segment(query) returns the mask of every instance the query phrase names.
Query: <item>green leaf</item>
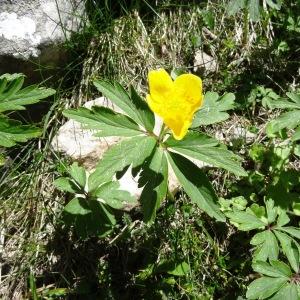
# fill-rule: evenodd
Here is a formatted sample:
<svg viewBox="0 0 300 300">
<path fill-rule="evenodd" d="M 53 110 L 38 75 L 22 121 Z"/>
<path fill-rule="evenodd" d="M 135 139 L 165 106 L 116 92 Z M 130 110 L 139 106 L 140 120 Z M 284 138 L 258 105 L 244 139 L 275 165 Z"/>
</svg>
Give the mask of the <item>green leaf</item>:
<svg viewBox="0 0 300 300">
<path fill-rule="evenodd" d="M 211 137 L 206 135 L 206 134 L 194 131 L 188 131 L 187 135 L 181 140 L 180 141 L 176 140 L 173 136 L 170 136 L 164 144 L 168 147 L 175 147 L 179 146 L 184 148 L 191 149 L 195 147 L 213 147 L 219 145 L 219 141 Z"/>
<path fill-rule="evenodd" d="M 131 195 L 128 191 L 120 190 L 120 186 L 119 182 L 115 181 L 111 181 L 113 182 L 107 182 L 102 185 L 93 193 L 98 199 L 102 199 L 106 204 L 115 209 L 126 209 L 136 205 L 137 203 L 136 198 Z"/>
<path fill-rule="evenodd" d="M 265 239 L 263 243 L 256 248 L 253 254 L 253 261 L 267 261 L 269 256 L 269 246 L 267 240 L 267 235 L 265 235 Z"/>
<path fill-rule="evenodd" d="M 266 130 L 268 134 L 272 134 L 278 132 L 283 129 L 285 128 L 289 129 L 293 129 L 299 125 L 300 123 L 300 110 L 296 110 L 292 111 L 286 112 L 282 114 L 277 118 L 274 120 L 270 121 L 267 125 Z"/>
<path fill-rule="evenodd" d="M 102 237 L 108 234 L 116 223 L 115 217 L 105 205 L 96 200 L 88 200 L 81 198 L 74 198 L 67 204 L 64 210 L 63 215 L 65 223 L 70 226 L 74 226 L 75 230 L 79 236 L 85 238 L 91 235 L 96 235 Z"/>
<path fill-rule="evenodd" d="M 272 260 L 278 260 L 279 248 L 277 240 L 275 236 L 270 230 L 266 230 L 264 235 L 265 239 L 263 243 L 259 246 L 257 248 L 253 256 L 253 260 L 256 261 L 266 261 L 267 259 Z"/>
<path fill-rule="evenodd" d="M 156 214 L 156 210 L 160 207 L 161 203 L 165 197 L 167 192 L 168 176 L 168 165 L 166 157 L 163 150 L 159 147 L 157 147 L 150 161 L 143 165 L 141 174 L 139 180 L 139 186 L 144 186 L 140 199 L 142 207 L 144 218 L 144 222 L 150 222 L 154 221 Z"/>
<path fill-rule="evenodd" d="M 278 209 L 274 208 L 274 201 L 272 199 L 268 199 L 266 202 L 266 207 L 268 222 L 270 224 L 274 222 L 277 216 L 277 210 Z"/>
<path fill-rule="evenodd" d="M 300 229 L 295 227 L 284 227 L 280 228 L 277 228 L 280 230 L 286 232 L 292 236 L 296 237 L 296 238 L 300 239 Z"/>
<path fill-rule="evenodd" d="M 91 209 L 89 208 L 87 204 L 87 200 L 82 198 L 74 198 L 65 206 L 64 211 L 70 214 L 75 215 L 84 215 L 89 214 L 91 213 Z"/>
<path fill-rule="evenodd" d="M 175 139 L 171 138 L 166 141 L 166 146 L 184 155 L 207 163 L 217 167 L 223 168 L 233 173 L 238 176 L 247 176 L 247 174 L 243 168 L 241 167 L 239 162 L 241 158 L 230 151 L 226 149 L 220 147 L 216 147 L 216 140 L 206 136 L 204 134 L 193 132 L 189 132 L 182 141 L 175 141 Z"/>
<path fill-rule="evenodd" d="M 67 117 L 83 124 L 85 129 L 95 130 L 96 132 L 94 136 L 102 137 L 111 136 L 120 136 L 129 137 L 139 135 L 142 133 L 138 125 L 131 120 L 131 119 L 124 115 L 117 113 L 110 109 L 105 107 L 100 107 L 94 106 L 91 110 L 81 107 L 83 108 L 64 110 L 63 114 Z"/>
<path fill-rule="evenodd" d="M 71 176 L 75 181 L 78 185 L 84 189 L 86 184 L 86 172 L 84 168 L 79 166 L 77 162 L 76 162 L 72 164 L 70 168 L 69 173 Z"/>
<path fill-rule="evenodd" d="M 266 222 L 264 220 L 266 215 L 265 208 L 264 206 L 260 206 L 256 203 L 252 203 L 250 207 L 246 208 L 246 212 L 252 214 L 256 215 L 257 217 L 265 222 L 265 224 L 268 224 L 267 219 Z"/>
<path fill-rule="evenodd" d="M 279 252 L 279 248 L 277 240 L 275 236 L 271 231 L 272 230 L 268 230 L 266 235 L 266 239 L 269 251 L 269 255 L 268 256 L 269 260 L 277 260 L 278 258 Z"/>
<path fill-rule="evenodd" d="M 295 131 L 292 137 L 292 141 L 296 141 L 300 140 L 300 126 L 298 126 L 295 130 Z"/>
<path fill-rule="evenodd" d="M 244 0 L 231 0 L 228 4 L 226 10 L 229 16 L 234 15 L 238 12 L 245 7 L 246 3 L 246 1 Z"/>
<path fill-rule="evenodd" d="M 173 169 L 175 174 L 188 196 L 190 197 L 192 202 L 196 204 L 204 211 L 210 216 L 215 218 L 219 221 L 225 222 L 225 217 L 221 212 L 217 203 L 217 197 L 210 183 L 204 173 L 194 164 L 190 161 L 184 157 L 175 153 L 168 153 L 168 159 Z"/>
<path fill-rule="evenodd" d="M 292 274 L 292 272 L 289 266 L 283 262 L 276 260 L 271 260 L 270 262 L 273 267 L 275 268 L 287 277 L 290 277 Z"/>
<path fill-rule="evenodd" d="M 59 189 L 66 192 L 75 193 L 73 194 L 79 193 L 81 192 L 81 188 L 73 181 L 69 178 L 64 177 L 60 177 L 54 181 L 54 185 Z"/>
<path fill-rule="evenodd" d="M 46 98 L 54 94 L 56 90 L 50 89 L 40 88 L 36 86 L 31 86 L 21 89 L 24 82 L 24 75 L 20 74 L 15 74 L 11 75 L 9 74 L 5 74 L 0 77 L 0 112 L 12 110 L 24 110 L 26 105 L 33 104 L 38 102 L 42 99 Z"/>
<path fill-rule="evenodd" d="M 183 262 L 179 264 L 176 264 L 175 268 L 172 270 L 170 270 L 166 273 L 176 276 L 186 276 L 190 271 L 190 267 L 188 263 L 184 262 Z"/>
<path fill-rule="evenodd" d="M 97 187 L 105 182 L 111 181 L 116 172 L 121 171 L 126 167 L 131 166 L 134 168 L 139 166 L 143 164 L 146 159 L 150 156 L 156 144 L 156 139 L 150 136 L 139 136 L 123 141 L 113 146 L 106 151 L 103 157 L 97 165 L 95 170 L 89 177 L 88 183 L 89 191 L 94 191 Z"/>
<path fill-rule="evenodd" d="M 285 284 L 274 296 L 269 299 L 270 300 L 299 300 L 298 292 L 297 289 L 297 285 L 293 283 L 288 283 L 290 284 Z"/>
<path fill-rule="evenodd" d="M 6 147 L 10 147 L 14 146 L 19 142 L 25 142 L 32 138 L 35 138 L 40 136 L 42 131 L 38 128 L 30 125 L 23 125 L 18 121 L 12 120 L 0 115 L 0 146 Z"/>
<path fill-rule="evenodd" d="M 247 212 L 239 211 L 235 211 L 233 212 L 227 212 L 226 215 L 230 220 L 231 221 L 238 224 L 239 231 L 240 230 L 245 231 L 249 231 L 255 229 L 261 228 L 266 226 L 266 224 L 253 214 Z"/>
<path fill-rule="evenodd" d="M 38 293 L 37 295 L 36 281 L 34 277 L 33 273 L 30 273 L 29 277 L 29 281 L 30 289 L 32 300 L 39 300 Z"/>
<path fill-rule="evenodd" d="M 148 106 L 146 102 L 141 99 L 143 98 L 138 97 L 136 93 L 131 88 L 131 98 L 128 94 L 119 83 L 114 82 L 114 83 L 102 80 L 94 81 L 94 84 L 99 91 L 121 109 L 132 119 L 138 124 L 144 127 L 148 130 L 152 131 L 154 127 L 154 116 Z"/>
<path fill-rule="evenodd" d="M 290 264 L 295 272 L 298 272 L 299 268 L 299 252 L 297 248 L 293 247 L 293 240 L 287 235 L 277 230 L 274 230 L 274 232 L 281 245 L 283 253 L 285 254 Z"/>
<path fill-rule="evenodd" d="M 279 10 L 280 10 L 281 6 L 281 4 L 278 0 L 278 3 L 276 3 L 271 0 L 266 0 L 266 2 L 268 5 L 269 6 L 274 9 Z"/>
<path fill-rule="evenodd" d="M 229 113 L 225 112 L 234 108 L 235 95 L 231 93 L 224 94 L 221 98 L 216 92 L 207 92 L 204 97 L 204 104 L 202 108 L 196 113 L 193 121 L 192 128 L 198 127 L 202 125 L 208 125 L 216 123 L 221 122 L 229 118 Z"/>
<path fill-rule="evenodd" d="M 291 99 L 294 103 L 296 103 L 300 105 L 300 94 L 293 93 L 291 92 L 287 92 L 286 94 L 290 100 Z"/>
<path fill-rule="evenodd" d="M 272 109 L 276 108 L 281 109 L 300 109 L 300 103 L 296 103 L 285 98 L 280 98 L 278 99 L 273 99 L 268 102 L 270 108 Z"/>
<path fill-rule="evenodd" d="M 281 211 L 279 214 L 279 216 L 277 222 L 277 226 L 280 227 L 281 227 L 289 223 L 290 220 L 286 212 L 285 211 Z"/>
<path fill-rule="evenodd" d="M 141 124 L 144 128 L 150 132 L 152 132 L 154 128 L 155 124 L 155 119 L 154 114 L 150 109 L 144 99 L 139 96 L 134 88 L 131 85 L 130 89 L 130 93 L 131 99 L 134 104 L 137 111 L 137 113 L 141 122 Z"/>
<path fill-rule="evenodd" d="M 251 246 L 252 245 L 255 245 L 256 246 L 261 244 L 264 243 L 267 237 L 266 236 L 266 231 L 261 231 L 263 232 L 260 232 L 254 235 L 250 241 Z"/>
<path fill-rule="evenodd" d="M 167 273 L 176 276 L 187 276 L 190 271 L 190 267 L 185 261 L 181 262 L 176 261 L 172 260 L 162 260 L 158 265 L 151 268 L 153 270 L 151 270 L 153 274 L 163 273 Z"/>
<path fill-rule="evenodd" d="M 249 0 L 248 2 L 249 16 L 251 20 L 255 22 L 259 20 L 260 16 L 260 9 L 259 0 Z"/>
<path fill-rule="evenodd" d="M 253 270 L 264 275 L 277 278 L 283 277 L 284 278 L 289 278 L 292 274 L 290 269 L 289 266 L 279 261 L 272 261 L 272 265 L 266 262 L 262 261 L 255 261 L 252 265 Z"/>
<path fill-rule="evenodd" d="M 248 287 L 247 294 L 246 292 L 246 297 L 249 299 L 265 299 L 271 296 L 281 288 L 288 280 L 288 278 L 277 278 L 263 277 L 253 281 Z"/>
</svg>

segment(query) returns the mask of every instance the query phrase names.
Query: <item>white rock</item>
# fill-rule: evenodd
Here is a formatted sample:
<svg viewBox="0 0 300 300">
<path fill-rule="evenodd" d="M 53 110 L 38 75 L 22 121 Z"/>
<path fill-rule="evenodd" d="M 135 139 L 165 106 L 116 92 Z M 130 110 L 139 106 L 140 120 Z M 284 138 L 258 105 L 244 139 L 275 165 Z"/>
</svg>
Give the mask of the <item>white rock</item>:
<svg viewBox="0 0 300 300">
<path fill-rule="evenodd" d="M 215 59 L 201 50 L 197 50 L 199 51 L 196 51 L 194 59 L 194 72 L 204 71 L 204 74 L 212 73 L 216 72 L 218 67 Z"/>
<path fill-rule="evenodd" d="M 30 77 L 32 71 L 29 67 L 30 61 L 36 59 L 35 63 L 40 63 L 44 65 L 56 65 L 60 63 L 64 57 L 63 53 L 63 48 L 58 46 L 60 44 L 70 37 L 71 33 L 79 30 L 81 19 L 85 18 L 84 1 L 80 0 L 24 0 L 12 1 L 0 0 L 0 73 L 13 72 L 23 72 Z M 28 64 L 24 65 L 25 60 Z"/>
<path fill-rule="evenodd" d="M 225 131 L 218 131 L 215 133 L 215 137 L 219 140 L 221 141 L 232 142 L 239 140 L 242 140 L 246 142 L 246 143 L 250 143 L 254 141 L 256 136 L 255 134 L 250 132 L 245 128 L 241 126 L 231 126 L 230 128 Z"/>
<path fill-rule="evenodd" d="M 119 142 L 122 139 L 119 137 L 109 137 L 101 138 L 93 136 L 94 132 L 90 130 L 83 129 L 80 123 L 72 120 L 68 120 L 65 124 L 61 126 L 57 133 L 52 142 L 52 146 L 54 150 L 62 153 L 70 157 L 75 160 L 80 162 L 89 170 L 94 169 L 99 159 L 101 159 L 106 150 L 113 145 Z M 87 108 L 90 108 L 95 105 L 108 107 L 113 109 L 118 112 L 123 112 L 118 108 L 112 104 L 112 102 L 102 97 L 93 100 L 88 102 L 83 105 Z"/>
</svg>

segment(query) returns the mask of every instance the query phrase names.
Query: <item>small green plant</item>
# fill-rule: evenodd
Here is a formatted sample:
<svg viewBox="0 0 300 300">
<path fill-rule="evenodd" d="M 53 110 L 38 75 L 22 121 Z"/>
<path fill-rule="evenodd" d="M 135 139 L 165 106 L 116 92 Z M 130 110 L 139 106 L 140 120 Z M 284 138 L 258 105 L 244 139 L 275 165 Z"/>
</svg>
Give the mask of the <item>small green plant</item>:
<svg viewBox="0 0 300 300">
<path fill-rule="evenodd" d="M 240 230 L 244 231 L 259 230 L 252 238 L 250 244 L 254 246 L 252 254 L 253 262 L 253 270 L 264 275 L 267 275 L 253 281 L 248 287 L 247 296 L 248 299 L 266 299 L 273 295 L 273 299 L 298 299 L 299 295 L 298 290 L 300 282 L 298 276 L 299 268 L 300 246 L 298 241 L 300 238 L 300 229 L 292 226 L 286 226 L 290 221 L 286 211 L 274 206 L 274 201 L 270 199 L 266 201 L 265 206 L 260 206 L 255 203 L 245 209 L 245 201 L 236 201 L 233 199 L 233 204 L 239 203 L 239 206 L 235 205 L 231 208 L 226 207 L 225 215 L 229 218 L 230 222 Z M 280 253 L 288 259 L 289 266 L 279 260 Z"/>
<path fill-rule="evenodd" d="M 84 128 L 95 130 L 95 136 L 120 136 L 124 137 L 120 143 L 110 148 L 99 162 L 95 169 L 81 185 L 81 189 L 85 186 L 85 192 L 98 199 L 97 191 L 99 187 L 113 181 L 116 176 L 131 166 L 133 175 L 139 173 L 138 183 L 143 189 L 140 199 L 145 222 L 152 222 L 155 218 L 157 210 L 168 193 L 168 173 L 171 166 L 178 180 L 192 201 L 210 216 L 215 218 L 219 221 L 225 221 L 225 217 L 218 207 L 216 193 L 204 172 L 189 159 L 196 159 L 218 168 L 222 168 L 239 176 L 245 176 L 246 172 L 240 165 L 240 158 L 227 149 L 215 139 L 195 130 L 188 131 L 188 127 L 192 125 L 193 114 L 198 108 L 189 104 L 179 103 L 187 99 L 200 99 L 197 105 L 201 105 L 202 97 L 199 80 L 196 76 L 186 74 L 178 76 L 173 82 L 167 73 L 160 71 L 150 76 L 159 76 L 150 85 L 151 95 L 147 96 L 149 107 L 131 86 L 128 94 L 119 83 L 99 80 L 94 82 L 97 89 L 122 110 L 125 114 L 117 113 L 108 108 L 95 106 L 91 109 L 82 108 L 65 110 L 64 115 L 83 124 Z M 228 115 L 225 110 L 232 109 L 234 97 L 231 93 L 223 96 L 224 103 L 216 109 L 217 103 L 221 101 L 216 93 L 206 93 L 207 103 L 197 112 L 196 125 L 202 122 L 200 117 L 205 114 L 204 124 L 210 124 L 226 119 Z M 163 125 L 158 134 L 154 132 L 155 122 L 155 116 L 151 109 L 158 111 L 167 126 Z M 72 211 L 81 211 L 87 201 L 83 202 L 72 200 Z M 59 182 L 60 187 L 65 190 L 76 191 L 65 187 Z M 173 99 L 178 101 L 176 105 L 172 104 Z M 164 94 L 164 89 L 171 89 Z M 195 76 L 187 80 L 187 76 Z M 175 86 L 180 84 L 180 90 Z M 85 172 L 81 169 L 81 174 Z M 166 105 L 165 109 L 161 108 Z"/>
<path fill-rule="evenodd" d="M 91 235 L 105 236 L 111 232 L 116 222 L 113 212 L 114 209 L 127 209 L 130 205 L 134 206 L 136 201 L 134 197 L 131 196 L 129 192 L 125 191 L 119 190 L 119 183 L 116 181 L 106 182 L 89 191 L 88 180 L 89 175 L 83 167 L 79 167 L 77 163 L 73 163 L 67 170 L 67 176 L 56 179 L 54 183 L 56 187 L 63 191 L 73 194 L 74 198 L 66 205 L 63 212 L 64 220 L 69 226 L 73 226 L 79 236 L 84 237 Z"/>
<path fill-rule="evenodd" d="M 299 95 L 292 93 L 287 93 L 287 98 L 280 97 L 271 90 L 260 87 L 252 93 L 254 104 L 258 98 L 265 108 L 275 109 L 284 109 L 289 111 L 282 113 L 276 118 L 267 123 L 266 132 L 270 139 L 267 144 L 253 144 L 248 153 L 254 165 L 254 170 L 249 170 L 249 176 L 231 188 L 236 191 L 239 196 L 227 200 L 221 198 L 219 202 L 224 213 L 239 231 L 257 231 L 251 238 L 250 243 L 253 247 L 251 251 L 253 271 L 260 273 L 261 277 L 255 280 L 250 284 L 246 295 L 248 299 L 299 299 L 300 279 L 299 281 L 300 233 L 297 217 L 299 213 L 299 172 L 292 167 L 298 154 L 298 139 L 297 135 L 299 124 L 299 106 L 300 100 Z"/>
<path fill-rule="evenodd" d="M 38 102 L 42 99 L 46 98 L 54 94 L 56 90 L 42 88 L 35 85 L 29 86 L 22 89 L 24 81 L 25 75 L 21 74 L 5 74 L 0 77 L 0 147 L 11 147 L 20 142 L 25 142 L 29 139 L 37 137 L 41 134 L 41 130 L 35 126 L 29 125 L 23 125 L 20 121 L 14 120 L 5 115 L 4 112 L 21 110 L 25 109 L 25 105 L 33 104 Z"/>
<path fill-rule="evenodd" d="M 300 95 L 295 93 L 286 92 L 287 98 L 282 98 L 274 100 L 270 102 L 270 106 L 273 110 L 275 108 L 289 110 L 283 113 L 277 118 L 269 122 L 266 129 L 269 136 L 273 136 L 278 133 L 285 134 L 286 137 L 286 131 L 294 129 L 294 133 L 292 134 L 291 141 L 298 141 L 300 138 Z"/>
<path fill-rule="evenodd" d="M 228 4 L 227 11 L 229 15 L 233 15 L 237 13 L 241 10 L 246 10 L 248 14 L 249 12 L 249 16 L 252 21 L 257 21 L 260 19 L 262 7 L 259 0 L 230 0 Z M 282 0 L 266 0 L 265 2 L 268 7 L 272 9 L 281 10 Z"/>
<path fill-rule="evenodd" d="M 246 295 L 248 299 L 271 299 L 282 300 L 280 299 L 299 300 L 299 277 L 298 270 L 294 273 L 292 273 L 290 266 L 281 261 L 277 260 L 272 260 L 268 263 L 263 261 L 257 261 L 252 264 L 253 270 L 263 275 L 263 276 L 255 280 L 249 285 L 248 290 Z"/>
</svg>

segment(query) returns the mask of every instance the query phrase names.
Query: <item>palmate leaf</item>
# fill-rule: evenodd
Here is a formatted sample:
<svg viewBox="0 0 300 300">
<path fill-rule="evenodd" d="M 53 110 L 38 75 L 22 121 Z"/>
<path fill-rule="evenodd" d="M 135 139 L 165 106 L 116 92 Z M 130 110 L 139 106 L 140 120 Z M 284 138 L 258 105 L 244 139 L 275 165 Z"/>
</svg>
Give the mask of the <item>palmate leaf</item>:
<svg viewBox="0 0 300 300">
<path fill-rule="evenodd" d="M 167 192 L 168 176 L 168 166 L 167 159 L 165 155 L 163 150 L 159 147 L 157 147 L 153 155 L 147 163 L 143 165 L 141 174 L 139 180 L 139 186 L 144 186 L 140 199 L 142 207 L 145 222 L 150 222 L 154 220 L 156 215 L 156 210 L 159 208 L 162 201 L 165 197 Z"/>
<path fill-rule="evenodd" d="M 54 185 L 59 189 L 63 191 L 72 193 L 77 194 L 83 193 L 85 190 L 86 183 L 87 177 L 85 169 L 83 167 L 79 166 L 77 162 L 74 162 L 70 167 L 68 171 L 70 177 L 61 177 L 59 178 L 54 181 Z"/>
<path fill-rule="evenodd" d="M 225 217 L 217 204 L 217 197 L 209 181 L 204 173 L 194 164 L 190 161 L 184 157 L 175 153 L 168 152 L 167 156 L 171 166 L 175 174 L 182 186 L 185 191 L 190 198 L 192 202 L 199 206 L 199 208 L 206 212 L 210 216 L 215 218 L 219 221 L 225 222 Z"/>
<path fill-rule="evenodd" d="M 283 129 L 293 129 L 299 125 L 300 123 L 300 110 L 292 110 L 294 111 L 289 111 L 282 114 L 277 118 L 271 121 L 267 124 L 266 130 L 268 134 L 272 134 L 278 132 Z"/>
<path fill-rule="evenodd" d="M 295 272 L 298 272 L 299 268 L 299 247 L 297 247 L 296 241 L 295 241 L 290 237 L 288 235 L 277 230 L 274 230 L 274 232 L 281 245 L 282 250 L 283 252 L 286 256 L 290 264 Z"/>
<path fill-rule="evenodd" d="M 280 278 L 281 277 L 285 278 L 289 278 L 292 274 L 290 267 L 286 264 L 280 261 L 274 260 L 272 261 L 271 262 L 271 266 L 269 263 L 262 261 L 257 261 L 252 264 L 252 267 L 254 271 L 270 277 Z"/>
<path fill-rule="evenodd" d="M 106 205 L 96 200 L 87 200 L 83 198 L 75 197 L 65 206 L 63 213 L 63 218 L 67 225 L 74 227 L 78 235 L 84 238 L 90 235 L 104 236 L 108 234 L 113 228 L 116 223 L 115 217 L 110 210 Z"/>
<path fill-rule="evenodd" d="M 65 177 L 60 177 L 54 181 L 54 185 L 60 190 L 62 191 L 77 194 L 75 193 L 80 193 L 82 192 L 82 188 L 75 183 L 72 179 Z"/>
<path fill-rule="evenodd" d="M 84 190 L 86 185 L 87 175 L 86 176 L 86 171 L 83 167 L 79 166 L 77 162 L 76 162 L 72 164 L 69 170 L 69 173 L 70 175 L 80 187 Z"/>
<path fill-rule="evenodd" d="M 150 156 L 156 144 L 156 139 L 150 136 L 139 136 L 126 140 L 125 140 L 107 150 L 102 158 L 96 167 L 95 171 L 90 175 L 88 181 L 89 191 L 95 190 L 98 186 L 104 182 L 111 181 L 116 172 L 121 171 L 126 167 L 131 166 L 134 168 L 143 164 L 146 159 Z"/>
<path fill-rule="evenodd" d="M 217 92 L 207 92 L 204 97 L 204 104 L 202 108 L 196 113 L 193 121 L 192 128 L 194 128 L 203 125 L 208 125 L 216 123 L 221 122 L 229 118 L 229 113 L 225 112 L 234 108 L 234 103 L 235 97 L 233 93 L 228 93 L 220 97 Z"/>
<path fill-rule="evenodd" d="M 46 98 L 54 94 L 56 90 L 38 87 L 35 85 L 31 86 L 21 89 L 23 85 L 24 81 L 25 75 L 21 74 L 15 74 L 11 75 L 9 74 L 5 74 L 0 77 L 0 113 L 5 111 L 16 110 L 24 110 L 26 105 L 33 104 L 38 102 L 42 99 Z"/>
<path fill-rule="evenodd" d="M 137 202 L 135 198 L 128 191 L 120 190 L 120 185 L 118 181 L 111 181 L 113 182 L 108 182 L 103 184 L 99 187 L 96 190 L 92 195 L 96 195 L 97 199 L 102 199 L 106 204 L 115 209 L 126 209 L 124 208 L 135 206 Z"/>
<path fill-rule="evenodd" d="M 289 101 L 288 99 L 284 98 L 280 98 L 278 99 L 273 99 L 269 101 L 269 107 L 272 109 L 278 108 L 279 109 L 300 109 L 300 103 L 293 101 Z"/>
<path fill-rule="evenodd" d="M 239 230 L 245 231 L 249 231 L 255 229 L 261 228 L 266 226 L 268 224 L 266 224 L 253 213 L 253 214 L 249 212 L 245 211 L 239 211 L 238 210 L 231 212 L 227 212 L 226 215 L 230 220 L 231 222 L 235 223 Z"/>
<path fill-rule="evenodd" d="M 155 124 L 155 120 L 153 112 L 149 108 L 146 102 L 140 97 L 138 95 L 132 87 L 130 96 L 119 83 L 115 82 L 111 82 L 103 80 L 97 80 L 93 83 L 99 91 L 121 109 L 133 120 L 140 125 L 149 131 L 152 132 Z"/>
<path fill-rule="evenodd" d="M 284 300 L 282 299 L 291 300 L 299 300 L 299 296 L 298 292 L 297 285 L 293 283 L 288 283 L 284 285 L 281 288 L 273 297 L 269 298 L 269 300 Z"/>
<path fill-rule="evenodd" d="M 284 113 L 283 113 L 277 118 L 271 121 L 267 125 L 266 130 L 269 135 L 271 135 L 283 129 L 293 129 L 297 127 L 300 123 L 300 95 L 298 94 L 288 92 L 287 95 L 288 99 L 284 98 L 277 99 L 270 102 L 270 107 L 272 108 L 289 109 L 293 109 Z M 294 136 L 291 138 L 295 141 L 300 138 L 300 131 L 299 126 L 295 132 Z"/>
<path fill-rule="evenodd" d="M 248 287 L 247 294 L 246 292 L 246 297 L 249 299 L 265 299 L 271 296 L 283 287 L 289 279 L 284 277 L 280 278 L 266 277 L 261 277 L 261 278 L 254 280 Z"/>
<path fill-rule="evenodd" d="M 34 126 L 28 125 L 22 125 L 22 123 L 18 121 L 12 120 L 0 115 L 0 146 L 6 147 L 10 147 L 14 146 L 19 142 L 25 142 L 32 138 L 35 138 L 40 136 L 42 131 L 38 128 Z"/>
<path fill-rule="evenodd" d="M 86 108 L 70 109 L 64 111 L 63 114 L 67 117 L 83 124 L 84 128 L 94 130 L 96 131 L 94 135 L 99 137 L 116 136 L 120 136 L 127 137 L 139 135 L 142 133 L 138 125 L 125 115 L 118 113 L 116 113 L 112 110 L 108 108 L 94 106 L 91 110 Z"/>
<path fill-rule="evenodd" d="M 165 144 L 169 149 L 180 153 L 184 155 L 207 163 L 217 167 L 223 168 L 233 173 L 238 176 L 248 176 L 244 169 L 240 165 L 240 157 L 228 150 L 220 147 L 218 147 L 218 142 L 214 139 L 207 136 L 201 133 L 195 132 L 189 132 L 182 141 L 177 141 L 172 137 L 167 140 Z"/>
<path fill-rule="evenodd" d="M 264 235 L 264 240 L 262 240 L 261 244 L 257 246 L 257 247 L 253 255 L 253 259 L 254 261 L 258 261 L 277 260 L 278 258 L 279 252 L 279 248 L 277 240 L 275 236 L 270 230 L 263 231 Z M 254 242 L 251 239 L 252 243 Z"/>
</svg>

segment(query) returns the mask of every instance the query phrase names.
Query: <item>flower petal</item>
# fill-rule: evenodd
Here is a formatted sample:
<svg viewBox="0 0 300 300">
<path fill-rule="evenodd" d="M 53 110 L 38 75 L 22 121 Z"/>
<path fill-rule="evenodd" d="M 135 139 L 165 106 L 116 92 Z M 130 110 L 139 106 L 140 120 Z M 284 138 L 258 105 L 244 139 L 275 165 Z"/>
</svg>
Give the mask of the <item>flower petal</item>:
<svg viewBox="0 0 300 300">
<path fill-rule="evenodd" d="M 163 119 L 164 123 L 171 129 L 175 138 L 179 140 L 183 138 L 191 125 L 194 113 L 198 110 L 203 103 L 202 86 L 202 82 L 200 78 L 191 74 L 185 74 L 178 76 L 174 82 L 166 71 L 162 69 L 150 71 L 148 77 L 149 81 L 150 93 L 147 97 L 147 101 L 150 109 Z"/>
<path fill-rule="evenodd" d="M 166 125 L 170 128 L 172 132 L 175 139 L 177 140 L 181 140 L 186 135 L 188 130 L 191 125 L 192 122 L 188 120 L 184 120 L 180 118 L 174 119 L 168 119 L 168 118 L 164 120 Z"/>
<path fill-rule="evenodd" d="M 149 72 L 148 76 L 150 91 L 150 95 L 155 98 L 156 96 L 163 97 L 168 97 L 172 91 L 173 87 L 173 82 L 169 74 L 163 69 L 159 69 L 157 70 L 153 70 Z"/>
<path fill-rule="evenodd" d="M 198 76 L 191 74 L 182 74 L 175 79 L 174 84 L 175 88 L 174 93 L 176 96 L 177 101 L 182 101 L 186 102 L 187 107 L 189 107 L 193 113 L 201 106 L 203 101 L 202 88 L 202 81 Z"/>
</svg>

